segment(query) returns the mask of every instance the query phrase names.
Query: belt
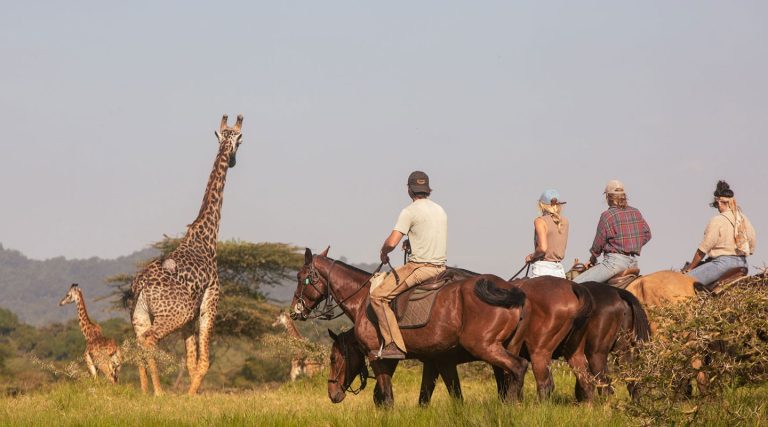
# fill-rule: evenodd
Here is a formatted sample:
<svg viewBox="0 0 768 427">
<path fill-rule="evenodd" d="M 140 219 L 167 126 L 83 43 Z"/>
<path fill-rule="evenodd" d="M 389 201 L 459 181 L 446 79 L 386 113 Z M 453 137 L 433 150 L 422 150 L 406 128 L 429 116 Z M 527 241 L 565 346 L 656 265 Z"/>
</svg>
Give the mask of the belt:
<svg viewBox="0 0 768 427">
<path fill-rule="evenodd" d="M 437 267 L 443 267 L 446 265 L 444 264 L 439 264 L 428 262 L 424 262 L 408 261 L 408 263 L 418 264 L 427 265 L 431 265 Z"/>
</svg>

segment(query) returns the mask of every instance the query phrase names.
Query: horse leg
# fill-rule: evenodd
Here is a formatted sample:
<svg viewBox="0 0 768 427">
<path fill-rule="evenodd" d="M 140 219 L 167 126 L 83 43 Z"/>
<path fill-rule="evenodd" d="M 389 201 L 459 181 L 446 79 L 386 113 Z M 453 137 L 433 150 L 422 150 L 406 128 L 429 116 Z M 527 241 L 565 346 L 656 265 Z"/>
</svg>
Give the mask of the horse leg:
<svg viewBox="0 0 768 427">
<path fill-rule="evenodd" d="M 379 390 L 380 396 L 376 396 L 376 389 L 374 393 L 374 402 L 377 406 L 390 407 L 394 405 L 394 398 L 391 379 L 398 364 L 398 360 L 382 359 L 371 362 L 372 366 L 377 383 L 376 387 Z"/>
<path fill-rule="evenodd" d="M 455 360 L 447 360 L 436 362 L 437 368 L 441 377 L 442 377 L 450 396 L 459 401 L 463 401 L 463 397 Z"/>
<path fill-rule="evenodd" d="M 589 367 L 586 357 L 581 349 L 580 349 L 568 358 L 568 362 L 576 376 L 575 391 L 576 399 L 581 402 L 584 401 L 591 402 L 594 392 L 594 385 L 589 376 Z"/>
<path fill-rule="evenodd" d="M 423 365 L 422 377 L 419 398 L 419 406 L 425 407 L 429 405 L 436 383 L 438 372 L 435 361 L 430 360 L 424 360 Z"/>
<path fill-rule="evenodd" d="M 604 393 L 608 395 L 612 395 L 614 391 L 609 377 L 607 373 L 607 354 L 603 352 L 595 352 L 588 355 L 587 358 L 590 374 L 598 379 L 598 390 L 600 394 Z"/>
<path fill-rule="evenodd" d="M 477 358 L 490 364 L 494 367 L 504 371 L 504 376 L 512 376 L 508 380 L 511 385 L 520 384 L 527 368 L 528 362 L 524 359 L 516 355 L 509 353 L 501 343 L 497 343 L 486 346 L 482 346 L 479 348 L 467 348 L 468 351 Z M 502 390 L 506 389 L 505 401 L 509 401 L 520 397 L 516 389 L 512 392 L 513 387 L 507 387 L 507 380 L 502 381 L 503 386 L 499 386 L 499 377 L 497 374 L 497 389 Z"/>
<path fill-rule="evenodd" d="M 538 396 L 540 400 L 546 400 L 554 389 L 554 382 L 548 365 L 551 363 L 551 353 L 538 352 L 531 354 L 531 361 L 532 369 L 537 385 Z"/>
<path fill-rule="evenodd" d="M 515 377 L 500 368 L 493 366 L 494 375 L 496 382 L 498 396 L 500 400 L 505 402 L 514 401 L 522 401 L 523 397 L 523 391 L 524 373 L 518 377 Z M 527 361 L 526 363 L 526 369 L 527 367 Z"/>
</svg>

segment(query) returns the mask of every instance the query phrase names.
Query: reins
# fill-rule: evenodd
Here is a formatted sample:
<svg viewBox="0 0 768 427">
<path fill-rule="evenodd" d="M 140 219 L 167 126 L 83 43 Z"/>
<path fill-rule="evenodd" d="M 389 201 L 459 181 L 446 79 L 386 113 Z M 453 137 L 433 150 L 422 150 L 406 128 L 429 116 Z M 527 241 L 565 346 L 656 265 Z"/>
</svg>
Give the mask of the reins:
<svg viewBox="0 0 768 427">
<path fill-rule="evenodd" d="M 364 360 L 362 367 L 356 375 L 360 377 L 360 386 L 356 389 L 352 389 L 352 383 L 354 380 L 354 375 L 348 384 L 342 384 L 343 392 L 349 392 L 355 395 L 359 394 L 366 386 L 368 378 L 374 379 L 375 377 L 370 376 Z M 342 355 L 345 365 L 344 373 L 345 371 L 345 379 L 349 377 L 350 364 L 349 361 L 347 344 L 344 339 L 344 335 L 340 333 L 339 337 L 341 342 L 339 345 L 342 350 Z M 328 383 L 337 383 L 342 371 L 340 369 L 333 379 L 328 379 Z"/>
<path fill-rule="evenodd" d="M 523 266 L 515 275 L 511 277 L 508 281 L 512 281 L 513 280 L 525 269 L 526 271 L 525 277 L 528 277 L 530 268 L 531 262 L 526 262 Z"/>
<path fill-rule="evenodd" d="M 314 310 L 305 318 L 312 319 L 332 320 L 344 315 L 343 311 L 333 315 L 334 310 L 345 302 L 353 297 L 370 282 L 371 279 L 380 271 L 384 264 L 382 261 L 365 282 L 364 282 L 351 294 L 337 302 L 331 292 L 331 273 L 338 260 L 334 260 L 329 268 L 326 281 L 326 291 L 324 297 L 324 307 L 320 310 Z M 299 302 L 304 305 L 303 295 L 307 285 L 311 285 L 319 295 L 324 293 L 320 291 L 315 284 L 318 279 L 319 281 L 320 274 L 312 261 L 310 265 L 310 271 L 307 277 L 301 293 L 298 297 Z M 388 260 L 387 263 L 395 277 L 396 283 L 399 283 L 399 276 Z"/>
</svg>

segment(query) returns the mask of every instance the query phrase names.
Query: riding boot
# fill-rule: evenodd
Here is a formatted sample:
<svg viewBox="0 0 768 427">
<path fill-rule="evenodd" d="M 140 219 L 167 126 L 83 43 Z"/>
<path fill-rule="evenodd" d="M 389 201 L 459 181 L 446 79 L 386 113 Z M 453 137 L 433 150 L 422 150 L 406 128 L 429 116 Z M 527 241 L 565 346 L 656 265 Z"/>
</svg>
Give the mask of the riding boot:
<svg viewBox="0 0 768 427">
<path fill-rule="evenodd" d="M 379 359 L 405 359 L 405 353 L 399 349 L 397 344 L 395 342 L 390 324 L 390 317 L 387 315 L 386 308 L 382 305 L 387 303 L 383 301 L 377 301 L 371 300 L 371 307 L 377 318 L 379 331 L 382 338 L 382 344 L 379 351 L 373 351 L 374 356 Z"/>
</svg>

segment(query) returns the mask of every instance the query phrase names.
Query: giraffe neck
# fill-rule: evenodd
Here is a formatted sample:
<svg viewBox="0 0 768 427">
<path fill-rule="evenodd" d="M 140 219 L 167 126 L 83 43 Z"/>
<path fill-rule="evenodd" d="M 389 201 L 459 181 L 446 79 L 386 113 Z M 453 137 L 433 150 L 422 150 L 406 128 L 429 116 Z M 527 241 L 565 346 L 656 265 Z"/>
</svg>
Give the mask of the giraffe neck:
<svg viewBox="0 0 768 427">
<path fill-rule="evenodd" d="M 89 319 L 84 299 L 82 292 L 78 288 L 77 292 L 78 296 L 76 300 L 78 319 L 81 330 L 87 341 L 92 338 L 98 336 L 100 333 L 100 328 Z"/>
<path fill-rule="evenodd" d="M 184 243 L 203 246 L 210 253 L 215 256 L 218 231 L 221 215 L 221 208 L 223 200 L 223 192 L 228 168 L 229 154 L 220 150 L 217 156 L 208 182 L 201 207 L 197 218 L 190 226 L 184 239 Z"/>
<path fill-rule="evenodd" d="M 303 338 L 302 336 L 291 319 L 287 317 L 284 317 L 280 319 L 284 322 L 282 322 L 286 328 L 287 332 L 291 337 L 299 339 Z"/>
</svg>

